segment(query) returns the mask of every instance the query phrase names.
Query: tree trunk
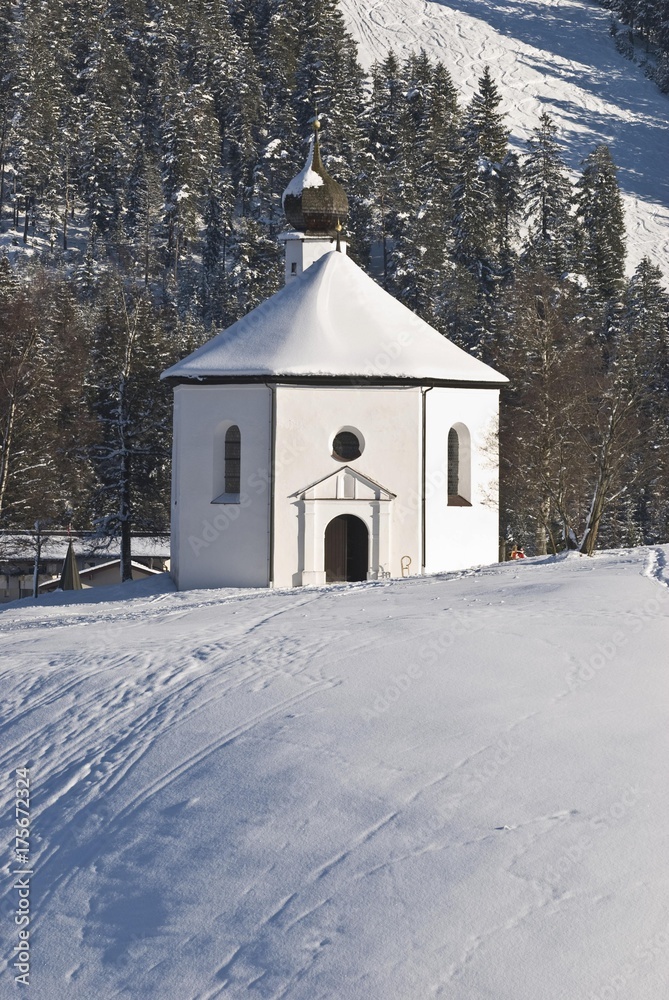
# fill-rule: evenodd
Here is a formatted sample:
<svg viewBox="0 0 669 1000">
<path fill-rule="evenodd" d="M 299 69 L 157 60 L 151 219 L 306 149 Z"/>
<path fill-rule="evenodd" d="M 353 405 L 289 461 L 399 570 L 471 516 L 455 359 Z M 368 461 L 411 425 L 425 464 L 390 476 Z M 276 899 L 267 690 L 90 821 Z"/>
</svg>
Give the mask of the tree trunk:
<svg viewBox="0 0 669 1000">
<path fill-rule="evenodd" d="M 25 365 L 29 364 L 37 338 L 37 331 L 34 327 L 24 348 L 11 385 L 6 387 L 9 402 L 5 417 L 4 432 L 2 436 L 0 448 L 0 514 L 2 514 L 9 477 L 10 461 L 18 409 L 17 398 L 21 379 Z"/>
<path fill-rule="evenodd" d="M 5 144 L 8 128 L 8 119 L 7 110 L 5 109 L 2 126 L 2 131 L 0 137 L 0 231 L 2 223 L 2 211 L 4 204 L 5 163 Z"/>
<path fill-rule="evenodd" d="M 602 482 L 598 480 L 586 524 L 586 528 L 583 537 L 578 550 L 591 557 L 594 552 L 599 528 L 602 516 L 604 510 L 606 497 Z"/>
<path fill-rule="evenodd" d="M 145 240 L 144 253 L 144 285 L 148 288 L 149 280 L 150 258 L 150 201 L 147 181 L 147 190 L 145 204 L 145 231 L 144 236 Z"/>
<path fill-rule="evenodd" d="M 550 512 L 550 501 L 543 500 L 540 505 L 535 534 L 535 555 L 547 555 L 547 536 L 549 532 Z"/>
<path fill-rule="evenodd" d="M 591 556 L 595 549 L 599 529 L 602 517 L 607 501 L 616 462 L 615 448 L 620 446 L 618 439 L 621 421 L 624 414 L 624 407 L 622 413 L 615 405 L 609 418 L 605 436 L 598 455 L 598 467 L 597 478 L 583 536 L 579 545 L 579 551 Z"/>
<path fill-rule="evenodd" d="M 608 497 L 608 493 L 610 482 L 610 469 L 608 461 L 604 461 L 600 468 L 583 537 L 578 550 L 591 557 L 595 549 L 599 528 Z"/>
<path fill-rule="evenodd" d="M 131 527 L 131 453 L 126 449 L 122 457 L 121 484 L 121 582 L 132 580 Z"/>
<path fill-rule="evenodd" d="M 387 290 L 388 286 L 388 258 L 387 239 L 385 211 L 384 189 L 382 185 L 380 195 L 381 219 L 382 251 L 383 261 L 383 288 Z"/>
<path fill-rule="evenodd" d="M 69 155 L 66 159 L 65 184 L 65 206 L 63 216 L 63 249 L 65 252 L 68 248 L 67 229 L 68 224 L 69 200 Z"/>
<path fill-rule="evenodd" d="M 13 435 L 16 413 L 17 404 L 13 395 L 9 406 L 5 424 L 5 429 L 0 450 L 0 513 L 2 513 L 4 506 L 4 502 L 9 476 L 9 467 L 11 452 Z"/>
<path fill-rule="evenodd" d="M 36 547 L 33 578 L 33 597 L 36 598 L 39 596 L 39 566 L 41 554 L 41 526 L 39 521 L 35 521 L 36 541 Z"/>
<path fill-rule="evenodd" d="M 0 162 L 0 229 L 2 222 L 2 210 L 4 202 L 4 185 L 5 169 L 4 152 Z"/>
</svg>

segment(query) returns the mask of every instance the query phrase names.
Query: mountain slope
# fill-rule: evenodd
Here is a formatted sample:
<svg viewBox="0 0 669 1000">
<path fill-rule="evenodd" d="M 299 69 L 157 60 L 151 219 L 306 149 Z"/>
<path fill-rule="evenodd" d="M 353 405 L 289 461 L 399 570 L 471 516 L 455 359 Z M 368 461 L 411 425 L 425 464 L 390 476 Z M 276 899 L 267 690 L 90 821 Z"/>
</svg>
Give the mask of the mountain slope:
<svg viewBox="0 0 669 1000">
<path fill-rule="evenodd" d="M 542 111 L 547 111 L 558 124 L 567 162 L 574 170 L 597 143 L 609 143 L 619 171 L 619 181 L 624 194 L 628 235 L 628 267 L 630 272 L 645 254 L 666 273 L 669 269 L 669 99 L 643 74 L 643 70 L 618 53 L 608 31 L 609 13 L 598 5 L 580 0 L 448 0 L 340 0 L 350 30 L 359 43 L 361 61 L 366 67 L 383 58 L 390 46 L 400 54 L 421 48 L 444 62 L 467 101 L 471 96 L 485 64 L 489 64 L 501 90 L 515 144 L 521 149 Z"/>
<path fill-rule="evenodd" d="M 0 731 L 2 834 L 9 858 L 14 767 L 31 767 L 33 839 L 31 996 L 35 1000 L 264 998 L 268 1000 L 484 1000 L 601 1000 L 623 989 L 637 1000 L 658 1000 L 668 973 L 667 926 L 669 791 L 666 780 L 667 548 L 506 564 L 442 577 L 291 591 L 173 592 L 166 577 L 109 590 L 20 602 L 3 611 L 2 720 Z M 0 888 L 5 923 L 1 958 L 13 962 L 15 890 L 7 877 Z M 15 996 L 12 968 L 0 966 L 0 997 Z"/>
</svg>

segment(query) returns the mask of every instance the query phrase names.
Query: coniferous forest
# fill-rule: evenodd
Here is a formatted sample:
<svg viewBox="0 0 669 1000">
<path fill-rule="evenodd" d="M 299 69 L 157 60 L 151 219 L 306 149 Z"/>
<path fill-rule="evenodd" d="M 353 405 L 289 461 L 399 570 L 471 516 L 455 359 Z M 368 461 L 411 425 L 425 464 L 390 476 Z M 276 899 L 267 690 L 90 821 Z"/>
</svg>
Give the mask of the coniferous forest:
<svg viewBox="0 0 669 1000">
<path fill-rule="evenodd" d="M 283 281 L 281 192 L 303 163 L 314 113 L 320 113 L 325 166 L 348 192 L 350 252 L 386 289 L 451 339 L 509 376 L 501 408 L 501 532 L 534 553 L 669 541 L 669 301 L 658 266 L 647 258 L 626 278 L 624 217 L 614 164 L 606 145 L 590 150 L 575 181 L 563 164 L 557 128 L 546 113 L 539 118 L 524 149 L 511 145 L 493 68 L 481 66 L 477 92 L 467 104 L 456 91 L 447 67 L 418 52 L 402 62 L 392 52 L 365 77 L 335 0 L 6 0 L 0 3 L 0 393 L 0 527 L 65 526 L 107 534 L 168 530 L 171 391 L 158 381 L 159 372 L 273 293 Z"/>
<path fill-rule="evenodd" d="M 642 64 L 647 75 L 654 80 L 664 93 L 669 93 L 669 0 L 601 0 L 601 5 L 612 12 L 610 31 L 614 37 L 618 50 L 628 57 Z M 621 30 L 621 25 L 626 25 L 627 31 Z"/>
</svg>

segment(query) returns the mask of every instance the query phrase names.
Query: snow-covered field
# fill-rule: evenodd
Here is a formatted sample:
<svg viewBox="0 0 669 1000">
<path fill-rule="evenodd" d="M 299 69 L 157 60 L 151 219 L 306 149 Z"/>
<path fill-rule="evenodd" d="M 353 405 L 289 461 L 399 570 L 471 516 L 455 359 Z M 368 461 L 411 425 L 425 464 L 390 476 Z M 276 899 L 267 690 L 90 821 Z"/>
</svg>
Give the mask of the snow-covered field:
<svg viewBox="0 0 669 1000">
<path fill-rule="evenodd" d="M 359 44 L 361 61 L 368 68 L 374 60 L 382 60 L 391 46 L 400 57 L 422 48 L 445 64 L 468 101 L 487 62 L 502 92 L 515 143 L 520 149 L 545 109 L 559 125 L 566 161 L 575 171 L 584 157 L 599 143 L 608 143 L 619 170 L 619 181 L 625 198 L 630 272 L 645 254 L 666 273 L 669 269 L 669 99 L 644 74 L 643 69 L 619 54 L 608 32 L 610 14 L 597 4 L 578 0 L 339 0 L 349 28 Z"/>
<path fill-rule="evenodd" d="M 667 547 L 513 563 L 447 576 L 306 590 L 173 592 L 167 576 L 109 590 L 20 602 L 2 611 L 1 711 L 2 839 L 6 873 L 12 864 L 14 769 L 30 766 L 32 783 L 31 986 L 33 1000 L 273 998 L 291 1000 L 602 1000 L 613 997 L 660 1000 L 669 980 L 668 586 Z M 1 886 L 2 958 L 12 963 L 18 890 L 8 873 Z M 0 970 L 0 998 L 17 996 L 11 965 Z"/>
</svg>

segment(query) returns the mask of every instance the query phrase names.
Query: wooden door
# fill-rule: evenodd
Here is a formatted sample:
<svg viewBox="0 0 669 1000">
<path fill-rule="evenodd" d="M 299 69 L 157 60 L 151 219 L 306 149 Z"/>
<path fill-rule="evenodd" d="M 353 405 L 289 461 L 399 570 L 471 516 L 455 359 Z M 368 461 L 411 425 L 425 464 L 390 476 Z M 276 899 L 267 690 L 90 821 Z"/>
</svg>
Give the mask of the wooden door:
<svg viewBox="0 0 669 1000">
<path fill-rule="evenodd" d="M 347 581 L 347 537 L 348 533 L 346 515 L 334 518 L 328 525 L 325 534 L 325 560 L 326 582 L 330 583 Z"/>
<path fill-rule="evenodd" d="M 326 583 L 347 582 L 365 580 L 367 576 L 369 542 L 368 529 L 362 520 L 353 515 L 348 514 L 336 517 L 328 524 L 325 534 L 325 561 Z"/>
</svg>

